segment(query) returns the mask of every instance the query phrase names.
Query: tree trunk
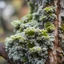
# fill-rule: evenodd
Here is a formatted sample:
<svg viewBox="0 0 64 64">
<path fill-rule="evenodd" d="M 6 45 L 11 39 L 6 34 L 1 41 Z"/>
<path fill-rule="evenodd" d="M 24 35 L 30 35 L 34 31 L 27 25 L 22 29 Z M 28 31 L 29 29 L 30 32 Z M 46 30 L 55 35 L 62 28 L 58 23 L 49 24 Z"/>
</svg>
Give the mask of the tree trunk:
<svg viewBox="0 0 64 64">
<path fill-rule="evenodd" d="M 58 56 L 60 55 L 60 53 L 56 51 L 60 50 L 59 51 L 62 49 L 58 46 L 59 42 L 59 37 L 58 30 L 59 24 L 59 20 L 60 8 L 60 0 L 56 0 L 53 2 L 56 2 L 52 4 L 54 5 L 55 3 L 56 9 L 56 13 L 57 17 L 55 21 L 54 22 L 56 28 L 55 31 L 55 35 L 54 48 L 53 50 L 49 50 L 49 56 L 47 61 L 46 64 L 61 64 L 62 62 L 63 61 L 64 61 L 64 60 L 61 60 Z M 4 48 L 2 47 L 5 45 L 2 45 L 4 43 L 0 44 L 1 45 L 0 49 L 1 52 L 0 53 L 1 56 L 5 58 L 8 62 L 10 64 L 14 64 L 13 61 L 9 60 L 7 53 L 6 53 Z M 21 64 L 20 62 L 19 64 Z"/>
</svg>

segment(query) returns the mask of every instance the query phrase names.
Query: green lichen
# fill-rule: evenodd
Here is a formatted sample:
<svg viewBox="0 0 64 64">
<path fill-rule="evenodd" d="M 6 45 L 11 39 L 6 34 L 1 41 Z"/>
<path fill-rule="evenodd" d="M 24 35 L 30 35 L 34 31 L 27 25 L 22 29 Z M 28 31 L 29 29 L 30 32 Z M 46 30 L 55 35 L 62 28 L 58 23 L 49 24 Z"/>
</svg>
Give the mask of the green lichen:
<svg viewBox="0 0 64 64">
<path fill-rule="evenodd" d="M 51 32 L 55 30 L 55 28 L 54 24 L 53 24 L 49 22 L 47 22 L 44 26 L 46 27 L 44 28 L 48 31 L 46 32 Z"/>
<path fill-rule="evenodd" d="M 46 61 L 48 57 L 48 51 L 49 49 L 53 49 L 54 44 L 53 46 L 54 36 L 53 31 L 55 28 L 53 24 L 54 19 L 55 21 L 56 16 L 54 12 L 54 8 L 51 6 L 47 7 L 43 7 L 37 3 L 36 2 L 35 0 L 30 0 L 29 3 L 29 9 L 30 9 L 27 15 L 21 18 L 21 20 L 17 20 L 12 22 L 12 24 L 15 30 L 15 35 L 9 36 L 11 37 L 6 38 L 5 43 L 5 49 L 7 53 L 8 51 L 8 54 L 9 58 L 13 60 L 14 62 L 19 61 L 24 64 L 45 64 Z M 53 34 L 51 35 L 50 33 L 51 33 Z M 52 31 L 50 32 L 48 31 Z"/>
</svg>

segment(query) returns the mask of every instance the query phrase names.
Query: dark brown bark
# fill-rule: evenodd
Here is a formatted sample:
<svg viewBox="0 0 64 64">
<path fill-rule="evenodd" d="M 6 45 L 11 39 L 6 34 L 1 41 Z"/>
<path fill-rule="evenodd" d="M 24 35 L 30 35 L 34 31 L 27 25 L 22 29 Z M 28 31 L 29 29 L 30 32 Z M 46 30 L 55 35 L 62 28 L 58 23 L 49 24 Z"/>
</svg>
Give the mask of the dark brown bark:
<svg viewBox="0 0 64 64">
<path fill-rule="evenodd" d="M 58 47 L 59 41 L 58 37 L 59 38 L 58 30 L 59 24 L 59 20 L 60 8 L 60 0 L 55 0 L 54 3 L 56 7 L 56 13 L 57 17 L 55 21 L 54 22 L 56 28 L 55 31 L 55 36 L 54 47 L 53 51 L 49 51 L 49 53 L 50 63 L 48 64 L 60 64 L 61 62 L 61 60 L 58 55 L 61 55 L 57 53 L 57 48 L 60 52 L 61 48 Z"/>
<path fill-rule="evenodd" d="M 9 59 L 8 55 L 5 50 L 5 46 L 4 43 L 0 43 L 0 56 L 1 56 L 10 64 L 14 64 L 14 62 L 13 61 Z"/>
</svg>

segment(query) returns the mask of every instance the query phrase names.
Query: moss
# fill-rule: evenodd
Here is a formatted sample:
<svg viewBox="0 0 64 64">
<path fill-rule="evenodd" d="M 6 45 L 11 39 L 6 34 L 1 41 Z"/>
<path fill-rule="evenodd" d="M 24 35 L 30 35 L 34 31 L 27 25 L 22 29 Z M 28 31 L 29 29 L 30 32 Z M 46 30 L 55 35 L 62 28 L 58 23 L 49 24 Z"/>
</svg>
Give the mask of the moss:
<svg viewBox="0 0 64 64">
<path fill-rule="evenodd" d="M 49 22 L 47 22 L 47 24 L 46 22 L 44 26 L 47 31 L 47 32 L 51 32 L 55 30 L 55 28 L 54 24 L 53 24 Z"/>
<path fill-rule="evenodd" d="M 52 13 L 54 12 L 54 8 L 51 6 L 47 7 L 46 8 L 45 6 L 44 11 L 45 14 Z"/>
<path fill-rule="evenodd" d="M 32 28 L 28 28 L 25 30 L 25 34 L 28 34 L 26 35 L 31 36 L 35 34 L 35 31 L 34 30 L 36 29 Z"/>
<path fill-rule="evenodd" d="M 42 50 L 41 47 L 35 46 L 36 47 L 30 48 L 31 53 L 32 52 L 40 52 Z"/>
</svg>

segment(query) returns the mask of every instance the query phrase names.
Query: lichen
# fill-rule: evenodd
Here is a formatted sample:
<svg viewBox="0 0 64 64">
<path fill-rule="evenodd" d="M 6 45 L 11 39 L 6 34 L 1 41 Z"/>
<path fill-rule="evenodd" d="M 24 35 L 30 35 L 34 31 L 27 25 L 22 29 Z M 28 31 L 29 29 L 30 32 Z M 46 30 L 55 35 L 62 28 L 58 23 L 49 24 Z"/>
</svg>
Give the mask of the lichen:
<svg viewBox="0 0 64 64">
<path fill-rule="evenodd" d="M 46 61 L 48 57 L 48 51 L 49 49 L 53 49 L 53 42 L 55 38 L 54 39 L 54 35 L 53 33 L 54 28 L 53 21 L 55 20 L 56 16 L 54 12 L 54 8 L 52 6 L 43 8 L 42 6 L 35 2 L 37 1 L 34 0 L 30 0 L 29 3 L 29 7 L 30 9 L 27 15 L 21 18 L 21 20 L 13 21 L 12 24 L 15 30 L 15 35 L 13 35 L 9 37 L 5 40 L 5 48 L 8 54 L 9 58 L 13 60 L 14 62 L 16 61 L 20 61 L 24 64 L 45 64 Z M 52 31 L 51 33 L 53 34 L 53 35 L 50 35 L 49 29 L 50 30 Z"/>
</svg>

